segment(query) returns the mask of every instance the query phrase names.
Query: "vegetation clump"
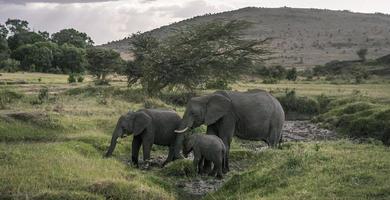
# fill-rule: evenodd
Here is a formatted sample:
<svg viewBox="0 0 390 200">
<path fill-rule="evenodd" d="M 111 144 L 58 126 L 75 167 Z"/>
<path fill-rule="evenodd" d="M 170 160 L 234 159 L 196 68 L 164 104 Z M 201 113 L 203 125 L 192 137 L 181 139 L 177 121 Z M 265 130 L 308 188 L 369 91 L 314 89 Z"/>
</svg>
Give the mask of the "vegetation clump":
<svg viewBox="0 0 390 200">
<path fill-rule="evenodd" d="M 390 107 L 386 105 L 377 104 L 367 101 L 357 101 L 349 99 L 343 99 L 330 104 L 331 108 L 330 110 L 314 118 L 314 121 L 323 123 L 326 126 L 330 128 L 337 129 L 338 131 L 354 138 L 371 138 L 382 139 L 384 143 L 388 141 L 386 141 L 387 130 L 389 130 L 390 122 Z"/>
</svg>

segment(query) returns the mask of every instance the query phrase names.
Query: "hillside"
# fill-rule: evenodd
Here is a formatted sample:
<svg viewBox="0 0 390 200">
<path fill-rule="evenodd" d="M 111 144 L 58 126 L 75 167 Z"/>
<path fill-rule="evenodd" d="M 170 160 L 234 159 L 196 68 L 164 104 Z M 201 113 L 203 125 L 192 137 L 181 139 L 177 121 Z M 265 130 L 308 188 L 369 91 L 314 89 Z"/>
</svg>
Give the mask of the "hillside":
<svg viewBox="0 0 390 200">
<path fill-rule="evenodd" d="M 263 38 L 270 37 L 274 38 L 271 45 L 271 50 L 274 51 L 274 59 L 268 61 L 267 65 L 275 65 L 280 64 L 284 66 L 293 66 L 301 68 L 312 67 L 316 65 L 323 64 L 333 60 L 352 60 L 357 58 L 356 51 L 361 48 L 368 48 L 368 58 L 375 58 L 390 54 L 390 16 L 382 14 L 370 14 L 354 13 L 347 11 L 337 11 L 313 9 L 281 8 L 256 8 L 250 7 L 232 11 L 195 17 L 149 31 L 155 36 L 162 39 L 176 30 L 183 27 L 215 20 L 227 21 L 230 20 L 246 20 L 254 23 L 250 29 L 243 31 L 242 37 L 247 38 Z M 129 57 L 129 37 L 125 39 L 111 42 L 102 46 L 120 51 L 123 57 Z"/>
</svg>

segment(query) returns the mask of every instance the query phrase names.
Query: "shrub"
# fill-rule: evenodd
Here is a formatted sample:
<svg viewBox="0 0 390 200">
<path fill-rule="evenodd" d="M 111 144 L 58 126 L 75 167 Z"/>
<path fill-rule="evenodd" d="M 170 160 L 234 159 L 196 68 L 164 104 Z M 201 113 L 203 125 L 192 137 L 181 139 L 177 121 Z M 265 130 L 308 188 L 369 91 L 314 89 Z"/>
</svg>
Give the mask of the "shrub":
<svg viewBox="0 0 390 200">
<path fill-rule="evenodd" d="M 322 94 L 318 96 L 317 95 L 316 99 L 319 105 L 320 113 L 323 113 L 329 110 L 329 105 L 332 101 L 333 99 L 328 96 L 324 95 L 326 94 Z"/>
<path fill-rule="evenodd" d="M 76 81 L 75 75 L 73 74 L 69 74 L 68 81 L 68 83 L 75 83 Z"/>
<path fill-rule="evenodd" d="M 297 71 L 295 67 L 287 71 L 286 79 L 288 80 L 295 81 L 297 78 Z"/>
<path fill-rule="evenodd" d="M 277 97 L 277 98 L 281 104 L 284 109 L 286 113 L 291 112 L 295 112 L 303 114 L 315 115 L 319 113 L 320 109 L 320 105 L 319 104 L 315 99 L 307 97 L 298 97 L 295 92 L 295 90 L 287 90 L 283 96 L 281 96 Z"/>
<path fill-rule="evenodd" d="M 44 87 L 40 89 L 38 95 L 38 100 L 43 101 L 47 101 L 49 98 L 49 91 L 47 87 Z"/>
<path fill-rule="evenodd" d="M 0 69 L 1 71 L 10 72 L 14 72 L 18 71 L 20 66 L 20 62 L 16 60 L 12 59 L 5 59 L 7 60 L 0 61 Z"/>
<path fill-rule="evenodd" d="M 80 75 L 80 76 L 77 77 L 77 82 L 81 83 L 82 82 L 84 81 L 84 77 Z"/>
</svg>

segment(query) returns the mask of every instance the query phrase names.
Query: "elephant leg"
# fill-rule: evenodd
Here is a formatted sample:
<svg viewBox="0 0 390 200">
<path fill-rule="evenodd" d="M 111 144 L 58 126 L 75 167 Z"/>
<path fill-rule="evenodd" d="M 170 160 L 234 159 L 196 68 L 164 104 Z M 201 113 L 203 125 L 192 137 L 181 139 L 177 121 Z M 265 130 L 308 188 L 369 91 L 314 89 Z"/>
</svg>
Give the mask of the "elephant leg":
<svg viewBox="0 0 390 200">
<path fill-rule="evenodd" d="M 163 165 L 164 167 L 167 163 L 171 162 L 174 158 L 175 149 L 175 145 L 170 145 L 169 147 L 169 151 L 167 159 L 164 161 Z"/>
<path fill-rule="evenodd" d="M 174 145 L 174 149 L 173 160 L 179 159 L 183 159 L 184 158 L 181 153 L 183 144 L 184 136 L 183 134 L 176 134 L 175 144 Z"/>
<path fill-rule="evenodd" d="M 224 178 L 223 177 L 223 169 L 222 171 L 223 165 L 223 158 L 220 159 L 215 163 L 214 164 L 215 173 L 217 174 L 217 178 L 220 179 Z"/>
<path fill-rule="evenodd" d="M 198 163 L 198 172 L 199 174 L 203 174 L 204 173 L 203 169 L 203 165 L 205 160 L 206 159 L 202 156 L 199 162 Z"/>
<path fill-rule="evenodd" d="M 152 146 L 152 143 L 144 140 L 143 145 L 142 143 L 143 149 L 143 160 L 147 162 L 150 160 L 150 154 Z"/>
<path fill-rule="evenodd" d="M 272 148 L 276 148 L 281 142 L 282 137 L 282 133 L 283 123 L 279 123 L 275 122 L 273 123 L 271 122 L 269 129 L 269 135 L 270 135 L 268 139 L 268 145 Z"/>
<path fill-rule="evenodd" d="M 207 175 L 211 176 L 215 176 L 216 175 L 218 166 L 217 165 L 214 161 L 213 163 L 213 167 L 212 171 Z"/>
<path fill-rule="evenodd" d="M 195 172 L 196 172 L 200 173 L 199 172 L 198 166 L 202 159 L 201 154 L 200 156 L 200 152 L 195 152 L 194 150 L 193 154 L 194 152 L 193 166 L 195 170 Z"/>
<path fill-rule="evenodd" d="M 139 152 L 142 142 L 142 138 L 138 136 L 134 137 L 133 136 L 132 147 L 132 163 L 136 166 L 138 167 L 138 160 Z"/>
<path fill-rule="evenodd" d="M 225 160 L 223 168 L 225 170 L 222 170 L 226 172 L 230 171 L 229 164 L 229 158 L 230 146 L 234 132 L 235 132 L 235 122 L 234 117 L 233 117 L 229 115 L 229 116 L 224 117 L 221 122 L 219 128 L 218 135 L 222 140 L 224 144 L 226 149 Z"/>
</svg>

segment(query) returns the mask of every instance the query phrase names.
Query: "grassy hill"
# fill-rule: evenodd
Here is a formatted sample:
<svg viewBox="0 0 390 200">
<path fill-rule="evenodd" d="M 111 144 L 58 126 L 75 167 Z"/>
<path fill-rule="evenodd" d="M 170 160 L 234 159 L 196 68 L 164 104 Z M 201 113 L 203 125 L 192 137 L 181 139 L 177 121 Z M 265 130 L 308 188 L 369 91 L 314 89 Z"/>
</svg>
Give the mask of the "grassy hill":
<svg viewBox="0 0 390 200">
<path fill-rule="evenodd" d="M 390 54 L 390 16 L 382 14 L 370 14 L 354 13 L 347 11 L 337 11 L 313 9 L 283 8 L 259 8 L 249 7 L 232 11 L 214 14 L 208 14 L 188 19 L 149 31 L 155 36 L 159 38 L 163 38 L 181 28 L 188 26 L 215 20 L 223 21 L 236 20 L 246 20 L 253 23 L 253 27 L 242 32 L 242 37 L 247 38 L 263 38 L 270 37 L 274 38 L 270 49 L 275 52 L 274 59 L 268 61 L 268 65 L 274 65 L 293 66 L 301 68 L 310 67 L 317 65 L 326 63 L 333 60 L 352 60 L 357 59 L 356 50 L 363 48 L 368 48 L 368 58 L 375 58 Z M 121 52 L 123 56 L 129 57 L 129 37 L 125 39 L 108 43 L 102 46 L 109 48 L 115 49 Z"/>
</svg>

